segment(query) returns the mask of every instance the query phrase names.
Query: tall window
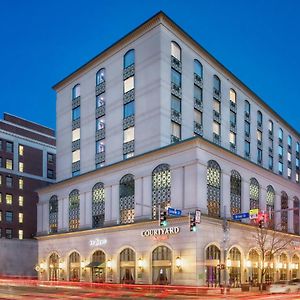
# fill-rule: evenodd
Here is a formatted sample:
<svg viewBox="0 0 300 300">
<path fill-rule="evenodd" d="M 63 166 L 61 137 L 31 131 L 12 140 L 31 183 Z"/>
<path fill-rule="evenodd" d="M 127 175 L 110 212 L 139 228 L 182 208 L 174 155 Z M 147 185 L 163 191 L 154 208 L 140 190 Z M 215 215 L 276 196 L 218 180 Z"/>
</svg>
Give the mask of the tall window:
<svg viewBox="0 0 300 300">
<path fill-rule="evenodd" d="M 152 173 L 152 215 L 153 219 L 155 219 L 160 216 L 158 216 L 158 209 L 164 210 L 165 209 L 171 205 L 171 175 L 170 168 L 168 164 L 161 164 L 154 169 Z"/>
<path fill-rule="evenodd" d="M 231 88 L 229 93 L 230 99 L 230 101 L 235 104 L 236 104 L 236 92 L 232 89 Z"/>
<path fill-rule="evenodd" d="M 287 212 L 288 206 L 288 196 L 284 190 L 281 194 L 281 230 L 285 232 L 287 232 L 288 228 L 288 210 Z"/>
<path fill-rule="evenodd" d="M 105 69 L 103 68 L 99 70 L 96 74 L 96 85 L 98 85 L 104 82 L 105 82 Z"/>
<path fill-rule="evenodd" d="M 230 196 L 231 200 L 230 207 L 231 215 L 238 214 L 236 213 L 241 213 L 241 176 L 236 170 L 232 170 L 231 172 L 230 183 Z"/>
<path fill-rule="evenodd" d="M 69 257 L 69 280 L 72 281 L 80 281 L 80 267 L 81 269 L 80 262 L 80 257 L 79 253 L 75 252 L 72 252 Z"/>
<path fill-rule="evenodd" d="M 250 181 L 249 191 L 250 195 L 250 209 L 259 209 L 259 203 L 260 193 L 260 189 L 258 181 L 254 178 L 251 178 Z"/>
<path fill-rule="evenodd" d="M 278 133 L 278 137 L 280 142 L 284 141 L 283 140 L 283 130 L 280 128 L 279 127 Z"/>
<path fill-rule="evenodd" d="M 269 132 L 272 136 L 273 134 L 273 128 L 274 128 L 272 120 L 269 120 L 269 126 L 268 130 L 269 128 Z"/>
<path fill-rule="evenodd" d="M 133 49 L 129 50 L 124 56 L 124 69 L 128 68 L 129 67 L 134 64 L 135 60 L 135 54 Z"/>
<path fill-rule="evenodd" d="M 221 169 L 217 162 L 213 160 L 208 161 L 207 172 L 207 199 L 208 215 L 213 216 L 220 217 L 220 207 L 221 201 L 220 197 L 221 183 Z"/>
<path fill-rule="evenodd" d="M 267 213 L 271 213 L 271 220 L 275 219 L 274 218 L 274 213 L 275 197 L 275 193 L 274 189 L 270 184 L 267 188 L 267 192 L 266 205 Z"/>
<path fill-rule="evenodd" d="M 135 194 L 134 181 L 134 177 L 132 174 L 128 174 L 124 176 L 123 176 L 120 181 L 120 204 L 119 202 L 120 208 L 120 223 L 123 224 L 132 223 L 134 222 L 135 208 Z"/>
<path fill-rule="evenodd" d="M 92 190 L 92 224 L 93 228 L 103 227 L 105 218 L 105 199 L 104 184 L 102 183 L 99 183 L 95 184 Z"/>
<path fill-rule="evenodd" d="M 221 253 L 221 252 L 219 248 L 215 245 L 209 245 L 211 246 L 207 247 L 205 255 L 206 279 L 208 286 L 213 286 L 213 287 L 219 284 L 220 282 L 220 271 L 218 268 L 219 263 L 220 265 Z"/>
<path fill-rule="evenodd" d="M 76 189 L 69 194 L 69 230 L 72 231 L 79 229 L 80 215 L 80 204 L 79 191 Z"/>
<path fill-rule="evenodd" d="M 195 58 L 194 63 L 194 74 L 195 74 L 201 78 L 203 77 L 203 67 L 201 63 L 197 60 Z"/>
<path fill-rule="evenodd" d="M 135 253 L 132 249 L 128 248 L 125 248 L 120 254 L 120 282 L 122 283 L 129 284 L 133 284 L 135 281 L 135 265 L 136 257 Z"/>
<path fill-rule="evenodd" d="M 215 94 L 220 95 L 221 91 L 221 82 L 218 76 L 216 75 L 214 75 L 213 78 L 213 86 L 214 92 Z"/>
<path fill-rule="evenodd" d="M 80 96 L 80 84 L 78 84 L 74 86 L 72 90 L 72 98 L 73 100 Z"/>
<path fill-rule="evenodd" d="M 294 197 L 293 205 L 294 207 L 294 215 L 293 222 L 294 232 L 299 235 L 299 219 L 300 221 L 299 216 L 300 215 L 299 212 L 300 205 L 299 203 L 299 199 L 296 197 Z"/>
<path fill-rule="evenodd" d="M 171 42 L 171 55 L 179 61 L 181 61 L 181 49 L 179 45 L 175 42 Z"/>
<path fill-rule="evenodd" d="M 258 127 L 261 127 L 263 122 L 263 117 L 261 111 L 258 111 L 257 114 L 257 123 Z"/>
<path fill-rule="evenodd" d="M 58 199 L 56 195 L 54 195 L 50 198 L 49 203 L 49 232 L 51 233 L 55 233 L 57 232 L 58 224 Z"/>
<path fill-rule="evenodd" d="M 245 100 L 245 115 L 248 117 L 250 117 L 250 105 L 249 101 Z"/>
</svg>

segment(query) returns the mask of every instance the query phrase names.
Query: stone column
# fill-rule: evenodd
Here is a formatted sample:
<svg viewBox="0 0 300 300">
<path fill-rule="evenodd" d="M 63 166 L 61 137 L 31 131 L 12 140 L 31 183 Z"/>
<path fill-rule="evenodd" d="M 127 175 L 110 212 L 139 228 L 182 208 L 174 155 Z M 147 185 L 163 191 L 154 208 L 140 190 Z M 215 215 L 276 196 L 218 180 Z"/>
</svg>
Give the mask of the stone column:
<svg viewBox="0 0 300 300">
<path fill-rule="evenodd" d="M 288 232 L 290 233 L 294 233 L 294 210 L 289 210 L 288 213 Z M 293 199 L 289 194 L 288 201 L 288 208 L 290 209 L 294 207 Z"/>
<path fill-rule="evenodd" d="M 183 167 L 180 167 L 175 169 L 171 169 L 171 207 L 179 209 L 184 207 L 183 206 L 184 184 L 184 178 Z"/>
<path fill-rule="evenodd" d="M 281 207 L 281 195 L 276 192 L 275 193 L 275 198 L 274 209 L 275 211 L 274 215 L 275 227 L 276 229 L 280 229 L 281 221 L 281 211 L 280 213 Z"/>
<path fill-rule="evenodd" d="M 105 191 L 105 224 L 107 224 L 111 222 L 112 220 L 112 187 L 110 186 L 106 186 L 104 187 Z"/>
<path fill-rule="evenodd" d="M 248 181 L 242 180 L 242 188 L 241 192 L 242 198 L 242 203 L 241 208 L 242 206 L 242 212 L 249 212 L 250 207 L 250 203 L 249 188 L 250 185 Z M 249 219 L 243 219 L 242 222 L 249 223 Z"/>
<path fill-rule="evenodd" d="M 190 165 L 184 167 L 184 182 L 183 180 L 184 186 L 184 194 L 182 206 L 186 209 L 195 209 L 197 206 L 197 166 L 196 161 L 194 164 Z"/>
<path fill-rule="evenodd" d="M 112 217 L 112 221 L 117 223 L 118 224 L 120 223 L 119 206 L 119 186 L 117 183 L 116 185 L 112 185 Z"/>
<path fill-rule="evenodd" d="M 80 220 L 79 225 L 80 229 L 84 229 L 86 226 L 86 222 L 85 205 L 85 192 L 79 194 L 80 204 L 80 215 L 79 213 Z"/>
<path fill-rule="evenodd" d="M 220 174 L 222 174 L 221 187 L 221 200 L 222 198 L 221 205 L 221 216 L 225 215 L 228 219 L 229 218 L 231 217 L 230 204 L 230 175 L 224 172 Z M 224 207 L 226 210 L 224 213 Z"/>
<path fill-rule="evenodd" d="M 135 188 L 135 220 L 138 220 L 142 218 L 143 199 L 143 180 L 140 176 L 140 178 L 135 178 L 134 184 Z"/>
<path fill-rule="evenodd" d="M 50 203 L 46 202 L 42 204 L 43 215 L 42 230 L 44 233 L 48 233 L 49 231 L 49 204 Z"/>
<path fill-rule="evenodd" d="M 92 228 L 92 192 L 90 191 L 85 193 L 85 220 L 86 228 Z"/>
<path fill-rule="evenodd" d="M 197 190 L 196 197 L 197 197 L 196 201 L 197 205 L 196 205 L 202 212 L 207 213 L 207 166 L 200 163 L 197 163 L 197 186 L 196 184 Z"/>
<path fill-rule="evenodd" d="M 266 204 L 267 194 L 267 190 L 263 187 L 261 185 L 260 190 L 260 202 L 259 206 L 260 210 L 266 211 Z"/>
<path fill-rule="evenodd" d="M 63 226 L 62 230 L 64 231 L 68 231 L 69 229 L 69 201 L 68 197 L 65 197 L 63 200 Z"/>
<path fill-rule="evenodd" d="M 142 216 L 151 219 L 152 217 L 152 176 L 146 176 L 142 178 L 143 188 L 142 203 L 144 204 L 142 208 Z"/>
<path fill-rule="evenodd" d="M 64 211 L 63 200 L 62 198 L 58 198 L 58 232 L 62 230 L 63 228 L 63 217 Z"/>
</svg>

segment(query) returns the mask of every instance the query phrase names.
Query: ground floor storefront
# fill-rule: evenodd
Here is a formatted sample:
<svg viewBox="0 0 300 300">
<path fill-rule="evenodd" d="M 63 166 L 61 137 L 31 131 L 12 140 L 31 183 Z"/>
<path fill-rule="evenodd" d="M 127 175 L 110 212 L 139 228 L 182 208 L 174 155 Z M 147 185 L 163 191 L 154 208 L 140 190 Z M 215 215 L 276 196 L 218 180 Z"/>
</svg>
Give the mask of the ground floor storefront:
<svg viewBox="0 0 300 300">
<path fill-rule="evenodd" d="M 159 227 L 158 222 L 148 221 L 127 225 L 117 226 L 71 233 L 60 233 L 55 235 L 38 237 L 39 257 L 36 268 L 40 280 L 109 283 L 176 285 L 218 286 L 226 282 L 232 287 L 239 287 L 244 283 L 249 283 L 254 286 L 258 284 L 261 274 L 262 261 L 261 254 L 255 242 L 255 231 L 253 227 L 240 224 L 230 223 L 226 239 L 224 243 L 224 232 L 221 220 L 203 217 L 195 232 L 190 232 L 189 221 L 187 217 L 182 217 L 177 219 L 171 219 L 166 227 Z M 299 278 L 300 251 L 294 246 L 288 246 L 271 259 L 265 261 L 265 281 L 271 282 L 283 279 Z M 300 244 L 300 240 L 295 235 L 294 245 Z"/>
</svg>

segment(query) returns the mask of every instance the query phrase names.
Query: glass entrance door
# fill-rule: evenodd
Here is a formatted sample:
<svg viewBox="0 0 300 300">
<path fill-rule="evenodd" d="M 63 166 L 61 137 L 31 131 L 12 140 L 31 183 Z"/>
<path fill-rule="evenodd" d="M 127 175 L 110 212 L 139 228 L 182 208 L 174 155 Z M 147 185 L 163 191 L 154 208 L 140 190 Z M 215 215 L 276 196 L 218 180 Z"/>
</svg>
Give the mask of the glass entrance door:
<svg viewBox="0 0 300 300">
<path fill-rule="evenodd" d="M 171 267 L 153 267 L 153 284 L 162 285 L 166 285 L 171 283 Z"/>
<path fill-rule="evenodd" d="M 100 267 L 96 267 L 92 268 L 92 281 L 96 283 L 104 283 L 105 281 L 105 269 Z"/>
</svg>

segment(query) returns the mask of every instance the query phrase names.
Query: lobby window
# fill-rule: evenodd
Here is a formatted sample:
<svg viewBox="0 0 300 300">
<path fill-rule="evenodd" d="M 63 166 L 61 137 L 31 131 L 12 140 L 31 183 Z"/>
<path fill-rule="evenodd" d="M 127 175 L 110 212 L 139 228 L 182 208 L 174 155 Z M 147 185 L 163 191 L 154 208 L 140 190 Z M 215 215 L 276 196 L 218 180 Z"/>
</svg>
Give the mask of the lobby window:
<svg viewBox="0 0 300 300">
<path fill-rule="evenodd" d="M 80 161 L 80 149 L 73 151 L 72 154 L 72 163 L 74 163 L 78 161 Z"/>
<path fill-rule="evenodd" d="M 79 97 L 80 95 L 80 84 L 78 84 L 74 86 L 72 90 L 72 100 L 73 100 Z"/>
<path fill-rule="evenodd" d="M 216 75 L 214 75 L 213 78 L 213 90 L 214 94 L 220 95 L 221 93 L 221 82 L 218 76 Z"/>
<path fill-rule="evenodd" d="M 273 135 L 274 125 L 273 127 L 273 123 L 270 119 L 269 121 L 269 126 L 268 124 L 269 134 L 272 135 Z"/>
<path fill-rule="evenodd" d="M 13 212 L 9 211 L 6 211 L 5 214 L 5 221 L 9 223 L 12 223 L 13 221 Z"/>
<path fill-rule="evenodd" d="M 49 232 L 51 233 L 55 233 L 57 232 L 58 224 L 58 199 L 56 195 L 52 195 L 49 201 Z"/>
<path fill-rule="evenodd" d="M 260 164 L 262 164 L 262 149 L 258 148 L 257 151 L 257 162 Z"/>
<path fill-rule="evenodd" d="M 96 153 L 101 153 L 105 152 L 105 145 L 103 141 L 96 141 Z"/>
<path fill-rule="evenodd" d="M 125 224 L 132 223 L 134 222 L 135 212 L 135 193 L 134 180 L 134 176 L 131 174 L 127 174 L 121 178 L 119 188 L 120 199 L 119 200 L 120 220 L 120 224 Z"/>
<path fill-rule="evenodd" d="M 24 182 L 23 178 L 19 178 L 19 189 L 23 190 L 24 186 Z"/>
<path fill-rule="evenodd" d="M 124 143 L 126 143 L 134 140 L 134 127 L 130 127 L 124 130 Z"/>
<path fill-rule="evenodd" d="M 54 161 L 54 154 L 50 153 L 47 153 L 47 162 L 49 163 L 53 163 Z"/>
<path fill-rule="evenodd" d="M 209 216 L 220 217 L 221 192 L 221 169 L 219 165 L 216 161 L 212 160 L 211 159 L 208 163 L 207 168 L 207 204 L 208 214 Z"/>
<path fill-rule="evenodd" d="M 283 142 L 283 130 L 280 128 L 279 127 L 278 133 L 278 137 L 280 142 Z"/>
<path fill-rule="evenodd" d="M 72 130 L 72 142 L 76 141 L 80 139 L 80 128 L 75 128 L 77 129 Z"/>
<path fill-rule="evenodd" d="M 7 140 L 6 145 L 6 152 L 11 153 L 13 153 L 13 143 L 12 142 L 8 142 Z"/>
<path fill-rule="evenodd" d="M 250 142 L 246 141 L 245 142 L 245 156 L 248 158 L 250 158 Z"/>
<path fill-rule="evenodd" d="M 245 101 L 245 115 L 246 117 L 250 117 L 250 104 L 246 99 Z"/>
<path fill-rule="evenodd" d="M 175 138 L 180 139 L 181 139 L 181 126 L 178 124 L 174 122 L 171 122 L 172 132 L 172 134 Z"/>
<path fill-rule="evenodd" d="M 241 213 L 241 187 L 242 183 L 241 176 L 236 170 L 232 170 L 231 172 L 230 183 L 230 209 L 231 215 L 238 214 L 236 213 Z"/>
<path fill-rule="evenodd" d="M 278 172 L 281 176 L 283 173 L 283 164 L 284 163 L 280 162 L 278 164 Z"/>
<path fill-rule="evenodd" d="M 234 148 L 236 147 L 236 134 L 234 132 L 230 132 L 229 134 L 230 146 Z"/>
<path fill-rule="evenodd" d="M 260 189 L 260 187 L 258 182 L 255 178 L 251 178 L 250 181 L 249 189 L 250 199 L 250 209 L 254 209 L 259 208 Z"/>
<path fill-rule="evenodd" d="M 96 74 L 96 85 L 98 85 L 104 82 L 105 82 L 105 69 L 103 68 L 99 70 Z"/>
<path fill-rule="evenodd" d="M 131 116 L 135 114 L 135 110 L 134 101 L 132 101 L 130 102 L 125 104 L 124 107 L 124 119 Z"/>
<path fill-rule="evenodd" d="M 12 170 L 13 168 L 13 160 L 11 159 L 6 159 L 6 167 L 5 165 L 6 169 Z"/>
<path fill-rule="evenodd" d="M 179 88 L 180 86 L 181 88 L 181 74 L 172 68 L 171 71 L 171 80 L 172 84 Z"/>
<path fill-rule="evenodd" d="M 124 69 L 125 69 L 129 67 L 135 63 L 135 54 L 133 49 L 129 50 L 124 56 Z"/>
<path fill-rule="evenodd" d="M 258 111 L 257 114 L 257 125 L 258 127 L 262 127 L 263 121 L 263 117 L 261 111 Z"/>
<path fill-rule="evenodd" d="M 6 176 L 6 187 L 12 188 L 13 186 L 13 180 L 12 176 Z"/>
<path fill-rule="evenodd" d="M 18 220 L 21 225 L 23 222 L 24 217 L 23 213 L 19 213 L 18 216 Z"/>
<path fill-rule="evenodd" d="M 98 131 L 105 128 L 105 117 L 99 117 L 101 118 L 97 118 L 96 121 L 96 131 Z"/>
<path fill-rule="evenodd" d="M 13 198 L 12 194 L 6 194 L 6 204 L 8 205 L 12 205 Z"/>
<path fill-rule="evenodd" d="M 230 100 L 235 106 L 236 102 L 236 92 L 232 89 L 231 88 L 229 94 Z"/>
<path fill-rule="evenodd" d="M 19 162 L 19 172 L 24 172 L 24 163 L 23 162 Z"/>
<path fill-rule="evenodd" d="M 23 230 L 18 230 L 18 236 L 19 240 L 23 240 L 24 237 Z"/>
<path fill-rule="evenodd" d="M 105 105 L 105 93 L 103 93 L 101 94 L 96 96 L 96 108 L 101 107 Z"/>
<path fill-rule="evenodd" d="M 245 135 L 248 137 L 250 137 L 250 123 L 247 121 L 245 121 Z"/>
<path fill-rule="evenodd" d="M 69 231 L 74 231 L 79 229 L 80 215 L 80 204 L 79 191 L 76 189 L 69 194 Z"/>
<path fill-rule="evenodd" d="M 274 213 L 273 210 L 274 212 L 275 205 L 274 207 L 275 203 L 275 191 L 273 187 L 269 185 L 267 188 L 267 192 L 266 203 L 267 212 L 269 213 L 270 211 Z"/>
<path fill-rule="evenodd" d="M 273 156 L 269 155 L 269 161 L 268 159 L 269 165 L 269 169 L 272 170 L 273 170 Z"/>
<path fill-rule="evenodd" d="M 19 156 L 23 156 L 24 154 L 24 146 L 23 145 L 19 145 L 18 148 Z"/>
<path fill-rule="evenodd" d="M 125 80 L 124 81 L 124 93 L 126 93 L 132 90 L 133 88 L 134 90 L 134 76 L 132 76 L 130 77 Z"/>
<path fill-rule="evenodd" d="M 202 79 L 203 77 L 203 67 L 201 63 L 196 59 L 194 61 L 194 74 L 198 76 L 198 77 Z"/>
<path fill-rule="evenodd" d="M 77 108 L 72 109 L 72 120 L 75 121 L 79 119 L 80 117 L 80 106 L 75 107 Z"/>
<path fill-rule="evenodd" d="M 167 164 L 159 164 L 152 172 L 152 218 L 154 219 L 158 219 L 159 217 L 159 206 L 162 210 L 166 209 L 171 206 L 171 175 L 170 166 Z"/>
<path fill-rule="evenodd" d="M 199 110 L 194 110 L 194 118 L 195 122 L 202 125 L 202 119 L 203 121 L 202 116 L 202 112 L 198 111 Z"/>
<path fill-rule="evenodd" d="M 92 190 L 92 227 L 95 228 L 103 227 L 104 226 L 105 216 L 105 197 L 104 184 L 100 182 L 96 184 L 95 184 Z"/>
<path fill-rule="evenodd" d="M 181 49 L 179 45 L 175 42 L 171 42 L 171 55 L 179 61 L 181 61 Z"/>
<path fill-rule="evenodd" d="M 18 199 L 19 206 L 22 207 L 24 206 L 24 197 L 23 196 L 19 196 Z"/>
<path fill-rule="evenodd" d="M 12 239 L 13 237 L 13 233 L 12 229 L 10 229 L 6 228 L 5 231 L 5 237 L 8 239 Z"/>
</svg>

